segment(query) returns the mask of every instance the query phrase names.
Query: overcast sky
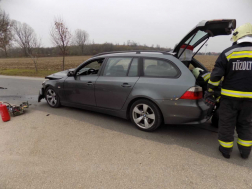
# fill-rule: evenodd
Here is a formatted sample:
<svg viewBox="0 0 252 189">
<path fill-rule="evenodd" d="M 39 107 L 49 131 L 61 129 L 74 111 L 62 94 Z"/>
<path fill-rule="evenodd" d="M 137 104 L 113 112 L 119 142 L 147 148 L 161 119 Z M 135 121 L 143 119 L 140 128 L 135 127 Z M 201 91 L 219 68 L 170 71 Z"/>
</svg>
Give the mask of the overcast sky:
<svg viewBox="0 0 252 189">
<path fill-rule="evenodd" d="M 2 0 L 0 4 L 1 8 L 7 12 L 11 18 L 28 24 L 34 29 L 36 33 L 41 39 L 43 46 L 52 46 L 50 38 L 49 31 L 55 17 L 62 17 L 66 24 L 70 29 L 72 33 L 77 29 L 84 29 L 90 34 L 90 40 L 96 43 L 102 43 L 109 42 L 122 44 L 128 40 L 132 40 L 141 44 L 145 44 L 149 46 L 158 44 L 164 47 L 168 47 L 172 48 L 197 24 L 202 20 L 221 19 L 237 19 L 237 26 L 248 22 L 252 23 L 252 0 L 154 0 L 63 0 Z M 218 52 L 222 51 L 226 48 L 231 45 L 230 36 L 218 36 L 220 37 L 211 38 L 208 43 L 207 51 Z"/>
</svg>

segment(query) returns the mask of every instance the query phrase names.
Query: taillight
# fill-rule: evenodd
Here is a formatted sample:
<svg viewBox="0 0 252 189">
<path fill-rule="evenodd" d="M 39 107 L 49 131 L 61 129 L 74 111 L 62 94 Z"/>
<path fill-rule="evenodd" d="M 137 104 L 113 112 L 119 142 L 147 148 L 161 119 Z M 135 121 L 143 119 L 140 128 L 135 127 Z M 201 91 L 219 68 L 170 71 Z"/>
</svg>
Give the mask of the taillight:
<svg viewBox="0 0 252 189">
<path fill-rule="evenodd" d="M 203 98 L 203 94 L 202 89 L 201 87 L 192 87 L 186 91 L 180 98 L 181 99 L 188 99 L 195 100 Z"/>
</svg>

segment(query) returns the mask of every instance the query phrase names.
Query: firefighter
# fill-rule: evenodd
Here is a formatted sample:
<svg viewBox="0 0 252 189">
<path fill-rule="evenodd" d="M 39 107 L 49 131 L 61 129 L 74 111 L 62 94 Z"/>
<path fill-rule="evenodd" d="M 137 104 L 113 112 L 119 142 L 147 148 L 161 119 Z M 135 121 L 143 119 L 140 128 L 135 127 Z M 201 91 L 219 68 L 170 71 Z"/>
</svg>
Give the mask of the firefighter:
<svg viewBox="0 0 252 189">
<path fill-rule="evenodd" d="M 251 151 L 252 141 L 252 24 L 248 23 L 243 25 L 236 29 L 233 33 L 232 39 L 235 44 L 222 52 L 216 62 L 208 83 L 208 88 L 205 94 L 205 103 L 208 105 L 215 103 L 216 99 L 215 100 L 214 92 L 223 78 L 224 77 L 222 84 L 221 93 L 219 123 L 219 129 L 218 140 L 220 145 L 219 150 L 225 158 L 229 158 L 234 144 L 234 131 L 235 127 L 238 134 L 237 144 L 242 158 L 247 159 Z"/>
</svg>

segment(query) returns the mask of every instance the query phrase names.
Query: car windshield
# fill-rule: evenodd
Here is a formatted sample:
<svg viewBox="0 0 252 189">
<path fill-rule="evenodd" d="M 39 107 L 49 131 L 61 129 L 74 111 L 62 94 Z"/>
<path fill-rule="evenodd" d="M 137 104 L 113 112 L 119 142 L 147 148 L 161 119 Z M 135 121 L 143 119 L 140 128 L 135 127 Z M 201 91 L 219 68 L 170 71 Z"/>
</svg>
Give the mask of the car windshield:
<svg viewBox="0 0 252 189">
<path fill-rule="evenodd" d="M 199 30 L 199 32 L 198 30 L 195 36 L 193 34 L 185 43 L 186 44 L 188 44 L 190 42 L 190 44 L 189 45 L 193 46 L 203 37 L 207 35 L 207 33 Z M 193 40 L 192 38 L 194 36 Z M 192 39 L 191 43 L 190 41 Z"/>
</svg>

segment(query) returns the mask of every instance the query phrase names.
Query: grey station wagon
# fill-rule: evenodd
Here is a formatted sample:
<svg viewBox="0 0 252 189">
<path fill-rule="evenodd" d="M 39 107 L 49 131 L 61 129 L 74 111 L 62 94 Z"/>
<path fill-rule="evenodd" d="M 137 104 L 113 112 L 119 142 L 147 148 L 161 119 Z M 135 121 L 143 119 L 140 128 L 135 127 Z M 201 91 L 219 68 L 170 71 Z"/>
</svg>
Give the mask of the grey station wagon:
<svg viewBox="0 0 252 189">
<path fill-rule="evenodd" d="M 211 21 L 202 21 L 177 44 L 172 52 L 131 51 L 129 52 L 109 52 L 96 55 L 86 61 L 76 68 L 64 71 L 47 76 L 39 93 L 38 101 L 44 98 L 51 107 L 56 108 L 61 105 L 80 108 L 112 115 L 131 120 L 137 128 L 147 131 L 152 131 L 159 127 L 162 123 L 167 124 L 197 124 L 205 122 L 208 108 L 204 103 L 202 89 L 196 82 L 196 80 L 191 71 L 192 68 L 198 67 L 208 71 L 204 66 L 193 57 L 209 38 L 219 35 L 230 35 L 236 24 L 236 20 L 213 20 Z M 193 52 L 200 43 L 202 45 L 195 53 Z"/>
</svg>

